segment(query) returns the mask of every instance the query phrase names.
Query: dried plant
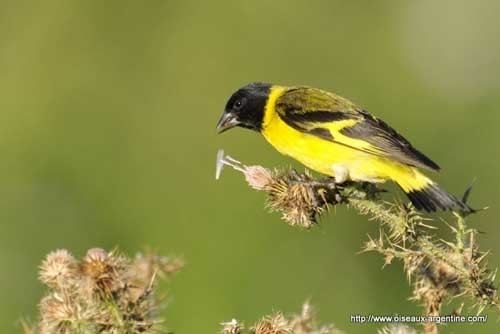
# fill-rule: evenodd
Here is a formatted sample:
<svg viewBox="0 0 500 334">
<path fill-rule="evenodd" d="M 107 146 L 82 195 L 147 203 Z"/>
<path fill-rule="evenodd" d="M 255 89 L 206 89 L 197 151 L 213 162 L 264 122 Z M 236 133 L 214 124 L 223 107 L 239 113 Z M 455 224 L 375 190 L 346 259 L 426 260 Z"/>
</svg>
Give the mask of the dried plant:
<svg viewBox="0 0 500 334">
<path fill-rule="evenodd" d="M 301 313 L 297 314 L 293 314 L 287 317 L 282 312 L 276 312 L 270 315 L 265 316 L 247 329 L 243 324 L 234 319 L 228 322 L 221 323 L 222 328 L 221 331 L 222 334 L 241 334 L 245 333 L 256 334 L 341 334 L 343 333 L 332 325 L 325 325 L 321 326 L 317 324 L 315 317 L 315 312 L 311 305 L 307 302 L 303 305 Z"/>
<path fill-rule="evenodd" d="M 83 258 L 78 260 L 66 250 L 57 250 L 47 255 L 40 267 L 39 278 L 49 289 L 39 304 L 40 317 L 38 323 L 32 326 L 22 324 L 25 334 L 85 334 L 96 333 L 117 334 L 160 333 L 164 331 L 157 313 L 162 301 L 155 292 L 157 277 L 168 277 L 179 271 L 183 264 L 182 260 L 178 258 L 161 257 L 152 253 L 138 254 L 133 260 L 115 251 L 108 252 L 99 248 L 89 249 Z"/>
<path fill-rule="evenodd" d="M 300 226 L 307 229 L 316 226 L 318 217 L 334 205 L 344 204 L 372 220 L 380 223 L 380 235 L 376 238 L 369 237 L 362 251 L 375 251 L 383 255 L 385 265 L 390 264 L 395 259 L 402 261 L 407 276 L 413 287 L 413 299 L 422 303 L 425 316 L 438 316 L 442 314 L 444 303 L 457 297 L 466 297 L 479 314 L 487 307 L 500 311 L 500 301 L 495 284 L 496 271 L 488 269 L 486 259 L 488 252 L 480 251 L 477 242 L 477 231 L 467 227 L 465 214 L 461 213 L 454 213 L 455 221 L 452 225 L 446 222 L 454 236 L 451 241 L 442 240 L 435 236 L 436 227 L 431 225 L 431 219 L 422 215 L 410 204 L 385 202 L 380 197 L 381 191 L 371 184 L 359 183 L 352 183 L 337 185 L 330 179 L 315 179 L 308 172 L 298 173 L 293 170 L 270 170 L 260 166 L 247 166 L 219 151 L 217 163 L 217 179 L 224 165 L 228 165 L 243 173 L 251 188 L 267 192 L 267 206 L 273 210 L 281 212 L 283 220 L 293 226 Z M 425 322 L 424 333 L 438 333 L 438 328 L 436 322 Z M 400 333 L 387 327 L 381 333 Z M 463 198 L 465 203 L 470 192 L 469 188 Z M 461 312 L 461 308 L 452 311 L 453 315 Z"/>
<path fill-rule="evenodd" d="M 301 312 L 297 314 L 293 314 L 287 317 L 281 312 L 275 312 L 269 315 L 263 317 L 253 325 L 247 329 L 242 323 L 235 319 L 230 321 L 221 323 L 221 334 L 345 334 L 345 332 L 338 329 L 332 324 L 326 325 L 318 325 L 316 318 L 316 313 L 313 307 L 307 302 L 303 304 Z M 378 334 L 419 334 L 416 330 L 403 324 L 391 324 L 377 331 Z"/>
</svg>

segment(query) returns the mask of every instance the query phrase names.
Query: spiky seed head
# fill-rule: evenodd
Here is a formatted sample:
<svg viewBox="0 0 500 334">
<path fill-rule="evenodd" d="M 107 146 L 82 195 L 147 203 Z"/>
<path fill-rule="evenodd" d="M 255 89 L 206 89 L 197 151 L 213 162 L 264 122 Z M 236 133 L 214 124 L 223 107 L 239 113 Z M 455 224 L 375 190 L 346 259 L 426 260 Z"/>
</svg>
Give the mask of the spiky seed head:
<svg viewBox="0 0 500 334">
<path fill-rule="evenodd" d="M 111 271 L 110 264 L 108 260 L 108 253 L 102 249 L 98 248 L 89 249 L 82 261 L 82 270 L 83 274 L 91 278 L 98 279 L 103 275 L 107 274 Z"/>
<path fill-rule="evenodd" d="M 78 267 L 76 259 L 66 250 L 62 249 L 50 252 L 42 263 L 40 267 L 39 276 L 40 281 L 52 288 L 60 290 L 67 287 L 71 284 L 78 274 Z"/>
<path fill-rule="evenodd" d="M 41 333 L 65 333 L 65 328 L 69 327 L 73 323 L 79 319 L 78 305 L 74 301 L 68 294 L 63 294 L 53 293 L 43 298 L 39 305 L 41 317 L 40 326 Z"/>
<path fill-rule="evenodd" d="M 273 174 L 270 170 L 261 166 L 247 166 L 244 172 L 244 175 L 247 182 L 251 187 L 257 190 L 266 190 L 274 183 Z"/>
<path fill-rule="evenodd" d="M 109 253 L 102 249 L 98 248 L 94 248 L 89 250 L 81 262 L 81 270 L 84 277 L 82 279 L 89 285 L 86 287 L 95 290 L 99 290 L 106 293 L 112 292 L 121 286 L 122 277 L 124 265 L 122 258 L 113 253 Z"/>
<path fill-rule="evenodd" d="M 222 325 L 221 334 L 240 334 L 244 328 L 243 324 L 239 322 L 235 319 L 230 320 L 232 321 L 227 322 L 223 322 L 219 325 Z"/>
<path fill-rule="evenodd" d="M 314 323 L 315 313 L 314 309 L 307 300 L 302 307 L 301 313 L 292 316 L 289 320 L 289 324 L 294 334 L 304 334 L 314 332 L 314 328 L 315 324 Z M 327 330 L 323 333 L 329 333 Z M 322 333 L 321 331 L 318 333 Z M 327 328 L 322 328 L 325 329 Z"/>
<path fill-rule="evenodd" d="M 84 258 L 83 257 L 83 261 L 88 263 L 92 262 L 99 263 L 105 263 L 109 257 L 109 253 L 103 249 L 101 248 L 92 248 L 87 251 L 87 252 Z"/>
<path fill-rule="evenodd" d="M 298 182 L 292 182 L 288 179 L 283 177 L 274 180 L 277 181 L 272 184 L 268 191 L 269 192 L 268 205 L 271 209 L 282 212 L 283 219 L 293 226 L 298 225 L 307 228 L 312 227 L 316 222 L 315 217 L 324 210 L 323 208 L 327 203 L 316 197 L 313 188 L 304 183 Z"/>
<path fill-rule="evenodd" d="M 126 329 L 127 333 L 159 333 L 164 329 L 160 327 L 161 321 L 158 317 L 158 307 L 162 305 L 155 293 L 155 280 L 159 275 L 149 275 L 148 286 L 135 298 L 131 298 L 137 280 L 141 280 L 140 273 L 134 262 L 116 252 L 108 252 L 99 248 L 95 248 L 88 251 L 86 255 L 79 261 L 75 259 L 66 251 L 58 251 L 50 254 L 41 266 L 41 279 L 49 285 L 49 290 L 39 305 L 40 316 L 36 328 L 36 333 L 45 334 L 104 333 L 114 334 L 121 333 Z M 163 271 L 167 274 L 174 272 L 180 267 L 180 262 L 175 258 L 164 258 L 151 254 L 148 258 L 149 271 L 157 272 Z M 66 284 L 62 290 L 59 285 L 52 282 L 59 282 L 61 277 L 67 277 L 67 267 L 71 268 L 71 284 Z M 24 327 L 27 334 L 30 328 Z"/>
<path fill-rule="evenodd" d="M 254 334 L 292 334 L 293 331 L 286 318 L 280 312 L 272 316 L 265 317 L 258 322 L 253 329 Z"/>
</svg>

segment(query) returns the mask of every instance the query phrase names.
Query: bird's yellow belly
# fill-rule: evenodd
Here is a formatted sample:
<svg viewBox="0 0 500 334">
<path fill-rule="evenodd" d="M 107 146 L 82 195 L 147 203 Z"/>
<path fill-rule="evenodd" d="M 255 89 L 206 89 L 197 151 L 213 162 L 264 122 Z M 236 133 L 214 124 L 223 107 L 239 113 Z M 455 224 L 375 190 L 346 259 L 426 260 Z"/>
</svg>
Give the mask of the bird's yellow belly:
<svg viewBox="0 0 500 334">
<path fill-rule="evenodd" d="M 326 175 L 334 176 L 334 165 L 344 165 L 349 171 L 351 180 L 359 167 L 356 166 L 363 157 L 359 156 L 365 154 L 346 147 L 317 138 L 312 136 L 299 133 L 292 138 L 291 136 L 283 137 L 265 136 L 269 143 L 275 147 L 278 151 L 295 159 L 307 167 L 313 170 Z"/>
<path fill-rule="evenodd" d="M 392 178 L 393 174 L 401 168 L 405 169 L 405 166 L 375 155 L 367 153 L 308 134 L 295 130 L 283 122 L 272 122 L 262 132 L 267 141 L 280 152 L 297 160 L 307 167 L 320 173 L 338 178 L 339 171 L 343 174 L 342 179 L 357 181 L 382 182 Z"/>
</svg>

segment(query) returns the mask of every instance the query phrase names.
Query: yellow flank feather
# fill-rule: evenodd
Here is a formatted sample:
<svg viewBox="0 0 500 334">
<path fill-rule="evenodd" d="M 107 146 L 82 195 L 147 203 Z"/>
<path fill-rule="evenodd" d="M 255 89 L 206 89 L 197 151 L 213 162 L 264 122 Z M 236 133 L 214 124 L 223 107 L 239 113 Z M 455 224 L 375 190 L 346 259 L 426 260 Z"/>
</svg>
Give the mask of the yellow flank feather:
<svg viewBox="0 0 500 334">
<path fill-rule="evenodd" d="M 420 190 L 434 183 L 414 167 L 404 164 L 383 156 L 368 152 L 378 153 L 377 148 L 364 140 L 347 137 L 339 131 L 345 128 L 351 127 L 357 123 L 357 119 L 347 119 L 321 124 L 322 128 L 327 129 L 336 141 L 325 140 L 306 132 L 302 132 L 290 126 L 282 120 L 275 109 L 278 98 L 286 91 L 286 87 L 272 86 L 265 107 L 261 132 L 268 142 L 280 152 L 297 160 L 309 168 L 323 174 L 336 177 L 339 170 L 345 172 L 348 180 L 358 181 L 381 182 L 392 180 L 398 183 L 405 192 Z"/>
</svg>

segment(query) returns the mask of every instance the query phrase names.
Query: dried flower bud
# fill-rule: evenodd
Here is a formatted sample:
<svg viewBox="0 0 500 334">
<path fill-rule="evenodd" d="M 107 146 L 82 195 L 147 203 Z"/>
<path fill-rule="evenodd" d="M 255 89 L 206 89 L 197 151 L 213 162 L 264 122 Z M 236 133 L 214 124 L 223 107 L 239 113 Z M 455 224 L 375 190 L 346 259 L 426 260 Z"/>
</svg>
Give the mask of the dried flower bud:
<svg viewBox="0 0 500 334">
<path fill-rule="evenodd" d="M 56 289 L 62 289 L 71 284 L 77 275 L 77 263 L 75 259 L 68 251 L 63 249 L 50 252 L 40 266 L 39 279 L 45 284 Z"/>
<path fill-rule="evenodd" d="M 40 304 L 40 313 L 41 315 L 40 328 L 45 330 L 42 332 L 51 333 L 65 333 L 64 329 L 79 319 L 78 306 L 68 294 L 62 294 L 54 293 L 43 298 Z"/>
<path fill-rule="evenodd" d="M 296 225 L 308 228 L 312 227 L 316 222 L 316 217 L 325 210 L 328 204 L 335 204 L 342 199 L 339 192 L 332 181 L 328 179 L 320 181 L 316 181 L 307 172 L 299 174 L 292 170 L 287 172 L 271 171 L 261 166 L 247 166 L 225 154 L 223 150 L 219 150 L 217 154 L 216 171 L 216 178 L 219 179 L 223 166 L 227 165 L 244 174 L 246 180 L 251 187 L 255 189 L 264 191 L 268 193 L 268 205 L 271 209 L 282 213 L 283 219 L 291 225 Z"/>
<path fill-rule="evenodd" d="M 25 326 L 25 332 L 32 334 L 118 333 L 159 333 L 161 320 L 157 318 L 160 301 L 156 295 L 154 282 L 160 272 L 168 275 L 178 270 L 182 263 L 179 259 L 163 257 L 151 254 L 146 257 L 142 256 L 137 256 L 134 262 L 114 252 L 108 252 L 99 248 L 89 250 L 80 262 L 74 258 L 65 250 L 60 250 L 49 254 L 41 266 L 40 279 L 49 286 L 49 291 L 39 304 L 40 318 L 37 326 L 31 327 Z M 135 282 L 142 282 L 145 276 L 141 269 L 147 271 L 147 281 L 139 289 Z M 71 284 L 66 283 L 62 290 L 59 281 L 67 282 L 70 276 Z"/>
<path fill-rule="evenodd" d="M 293 334 L 305 334 L 314 331 L 314 320 L 315 314 L 314 310 L 312 306 L 309 302 L 305 302 L 302 307 L 301 313 L 293 316 L 289 321 L 289 323 L 293 330 Z"/>
<path fill-rule="evenodd" d="M 265 317 L 262 319 L 254 326 L 253 331 L 256 334 L 293 334 L 292 328 L 288 322 L 285 318 L 281 313 L 274 314 L 276 315 Z"/>
<path fill-rule="evenodd" d="M 301 313 L 286 317 L 280 312 L 270 315 L 264 317 L 247 331 L 252 334 L 343 334 L 343 332 L 335 328 L 333 325 L 319 326 L 316 321 L 314 311 L 310 304 L 307 302 L 303 305 Z M 234 319 L 230 322 L 220 323 L 223 327 L 221 333 L 224 334 L 239 334 L 244 332 L 243 326 Z"/>
<path fill-rule="evenodd" d="M 223 322 L 220 324 L 222 327 L 221 333 L 224 334 L 240 334 L 244 328 L 243 324 L 239 323 L 236 319 L 232 319 L 231 321 L 227 322 Z"/>
<path fill-rule="evenodd" d="M 267 190 L 274 182 L 273 176 L 272 172 L 265 168 L 261 166 L 248 166 L 244 172 L 245 178 L 249 185 L 253 188 L 257 190 Z"/>
<path fill-rule="evenodd" d="M 119 288 L 123 285 L 122 281 L 124 270 L 124 259 L 112 253 L 109 253 L 102 249 L 98 248 L 93 248 L 88 251 L 81 264 L 81 270 L 85 278 L 90 278 L 86 280 L 89 288 L 93 282 L 94 284 L 93 289 L 108 293 L 112 292 Z"/>
<path fill-rule="evenodd" d="M 83 257 L 83 262 L 90 263 L 105 263 L 109 257 L 108 252 L 103 249 L 99 248 L 93 248 L 88 250 L 84 258 Z"/>
<path fill-rule="evenodd" d="M 94 248 L 89 250 L 86 255 L 82 260 L 81 267 L 83 275 L 88 277 L 95 281 L 109 279 L 112 274 L 113 270 L 108 260 L 108 253 L 103 250 L 98 248 Z"/>
<path fill-rule="evenodd" d="M 293 171 L 288 173 L 278 173 L 274 175 L 274 182 L 266 189 L 269 195 L 268 202 L 268 206 L 273 210 L 282 212 L 282 218 L 292 226 L 297 225 L 305 228 L 309 228 L 316 224 L 316 217 L 320 214 L 327 208 L 328 204 L 332 204 L 340 200 L 340 196 L 334 187 L 334 183 L 325 183 L 313 181 L 308 174 L 298 174 Z"/>
</svg>

